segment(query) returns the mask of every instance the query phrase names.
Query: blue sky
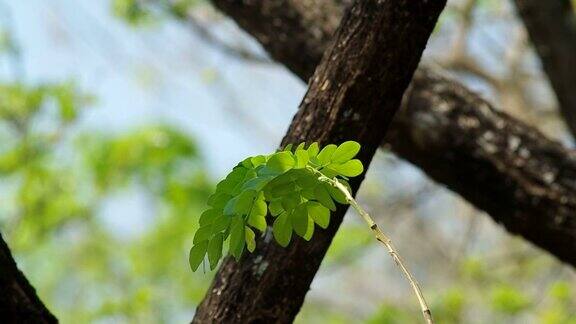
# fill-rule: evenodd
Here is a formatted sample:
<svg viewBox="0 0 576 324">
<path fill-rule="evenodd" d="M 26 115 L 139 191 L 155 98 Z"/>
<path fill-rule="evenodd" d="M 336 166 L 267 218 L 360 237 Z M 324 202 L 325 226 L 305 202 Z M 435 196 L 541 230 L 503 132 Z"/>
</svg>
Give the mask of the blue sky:
<svg viewBox="0 0 576 324">
<path fill-rule="evenodd" d="M 292 117 L 305 90 L 304 85 L 283 68 L 277 65 L 248 63 L 221 53 L 195 36 L 185 25 L 167 21 L 141 28 L 130 27 L 112 15 L 109 1 L 37 0 L 2 0 L 0 8 L 6 18 L 8 13 L 12 19 L 3 21 L 11 30 L 22 50 L 20 79 L 30 83 L 75 80 L 82 88 L 95 96 L 98 102 L 83 116 L 81 128 L 121 132 L 140 125 L 155 123 L 170 123 L 188 132 L 197 140 L 208 163 L 212 176 L 220 177 L 245 156 L 272 150 L 277 146 Z M 223 21 L 216 26 L 223 37 L 232 35 L 228 31 L 236 27 Z M 245 37 L 240 40 L 259 51 L 259 47 Z M 256 125 L 248 128 L 244 118 Z M 9 72 L 3 64 L 4 72 Z"/>
</svg>

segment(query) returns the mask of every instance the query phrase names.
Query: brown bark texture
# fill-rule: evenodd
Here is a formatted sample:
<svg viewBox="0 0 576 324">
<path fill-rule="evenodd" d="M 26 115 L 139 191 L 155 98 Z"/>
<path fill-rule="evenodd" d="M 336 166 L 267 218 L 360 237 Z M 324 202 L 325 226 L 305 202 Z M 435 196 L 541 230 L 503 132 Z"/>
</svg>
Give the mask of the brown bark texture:
<svg viewBox="0 0 576 324">
<path fill-rule="evenodd" d="M 444 0 L 417 1 L 413 0 L 362 0 L 354 3 L 343 19 L 310 82 L 309 88 L 291 124 L 282 144 L 318 141 L 323 144 L 355 140 L 363 145 L 358 157 L 367 167 L 384 136 L 386 130 L 400 104 L 404 91 L 408 85 L 439 15 L 445 4 Z M 258 241 L 256 251 L 243 257 L 239 263 L 227 258 L 219 270 L 207 295 L 197 310 L 193 323 L 291 323 L 302 305 L 305 295 L 342 220 L 348 206 L 341 206 L 332 215 L 328 230 L 318 230 L 310 242 L 296 239 L 286 248 L 279 247 L 268 234 Z M 354 192 L 358 189 L 361 179 L 350 182 Z M 284 2 L 276 1 L 276 5 L 282 6 Z"/>
<path fill-rule="evenodd" d="M 526 28 L 557 98 L 562 115 L 572 134 L 576 139 L 576 15 L 571 0 L 514 0 L 518 13 Z"/>
<path fill-rule="evenodd" d="M 35 291 L 23 274 L 18 268 L 6 243 L 0 234 L 0 322 L 5 323 L 57 323 L 56 319 L 44 305 L 37 296 Z"/>
<path fill-rule="evenodd" d="M 457 193 L 480 209 L 485 211 L 497 222 L 504 225 L 507 230 L 522 237 L 567 263 L 576 266 L 576 162 L 576 154 L 540 133 L 537 129 L 496 110 L 492 105 L 457 82 L 441 75 L 437 70 L 422 66 L 417 70 L 402 108 L 398 113 L 385 143 L 397 154 L 417 166 L 430 177 Z M 334 22 L 341 14 L 341 8 L 331 0 L 318 0 L 303 8 L 302 1 L 283 1 L 281 5 L 271 0 L 244 2 L 213 0 L 214 4 L 262 43 L 271 56 L 286 66 L 304 80 L 308 79 L 320 57 L 320 53 L 327 43 L 322 41 L 326 36 L 316 36 L 316 42 L 290 41 L 301 39 L 307 35 L 323 31 L 329 33 L 334 30 Z M 296 53 L 294 59 L 285 53 Z M 311 61 L 303 62 L 301 57 L 307 57 Z M 318 26 L 303 22 L 317 22 Z"/>
</svg>

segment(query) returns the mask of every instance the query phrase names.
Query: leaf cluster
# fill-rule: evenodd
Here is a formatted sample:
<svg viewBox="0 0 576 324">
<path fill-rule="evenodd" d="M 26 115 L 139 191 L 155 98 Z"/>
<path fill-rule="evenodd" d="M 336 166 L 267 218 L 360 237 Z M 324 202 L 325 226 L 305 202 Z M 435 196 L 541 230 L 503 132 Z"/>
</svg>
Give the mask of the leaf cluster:
<svg viewBox="0 0 576 324">
<path fill-rule="evenodd" d="M 265 233 L 268 227 L 267 214 L 272 225 L 272 234 L 278 244 L 285 247 L 289 244 L 294 233 L 308 241 L 313 235 L 315 227 L 328 228 L 331 211 L 337 210 L 335 202 L 346 205 L 347 201 L 343 193 L 323 179 L 336 179 L 348 187 L 347 178 L 360 175 L 363 171 L 363 166 L 360 160 L 354 158 L 360 150 L 360 145 L 353 141 L 347 141 L 338 146 L 333 144 L 327 145 L 320 150 L 318 143 L 313 143 L 307 147 L 303 143 L 294 148 L 290 144 L 283 150 L 266 156 L 262 155 L 247 158 L 236 166 L 228 176 L 217 185 L 216 192 L 208 199 L 209 208 L 199 218 L 200 227 L 195 234 L 189 260 L 191 268 L 194 272 L 207 256 L 212 270 L 222 257 L 225 244 L 227 240 L 227 251 L 238 260 L 245 249 L 252 253 L 256 247 L 256 235 Z"/>
</svg>

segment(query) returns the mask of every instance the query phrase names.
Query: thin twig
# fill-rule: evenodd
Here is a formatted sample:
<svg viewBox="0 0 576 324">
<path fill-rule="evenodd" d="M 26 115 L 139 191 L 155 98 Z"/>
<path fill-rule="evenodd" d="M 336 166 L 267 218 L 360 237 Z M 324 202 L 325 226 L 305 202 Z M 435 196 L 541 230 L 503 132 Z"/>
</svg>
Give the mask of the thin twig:
<svg viewBox="0 0 576 324">
<path fill-rule="evenodd" d="M 399 267 L 409 282 L 417 298 L 426 323 L 429 324 L 434 324 L 430 309 L 425 299 L 418 283 L 407 267 L 389 238 L 382 232 L 369 214 L 360 206 L 346 187 L 336 178 L 332 179 L 325 176 L 319 171 L 313 168 L 309 168 L 316 174 L 319 175 L 319 180 L 328 183 L 340 191 L 344 194 L 348 202 L 364 220 L 373 232 L 377 240 L 385 246 L 398 267 Z"/>
</svg>

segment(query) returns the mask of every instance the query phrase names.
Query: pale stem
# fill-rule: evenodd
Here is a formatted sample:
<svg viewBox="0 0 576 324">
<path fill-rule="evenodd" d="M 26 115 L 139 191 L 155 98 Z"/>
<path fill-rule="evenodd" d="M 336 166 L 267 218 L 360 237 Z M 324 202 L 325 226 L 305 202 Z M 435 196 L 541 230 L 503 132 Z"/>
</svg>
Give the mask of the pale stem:
<svg viewBox="0 0 576 324">
<path fill-rule="evenodd" d="M 336 188 L 344 194 L 348 202 L 364 220 L 373 232 L 377 240 L 384 245 L 395 262 L 409 282 L 417 298 L 426 323 L 430 324 L 434 323 L 430 310 L 417 281 L 407 267 L 389 238 L 380 230 L 378 226 L 367 212 L 361 208 L 347 188 L 341 182 L 336 179 L 331 179 L 325 176 L 318 170 L 310 168 L 315 174 L 319 175 L 319 180 L 326 182 Z"/>
</svg>

